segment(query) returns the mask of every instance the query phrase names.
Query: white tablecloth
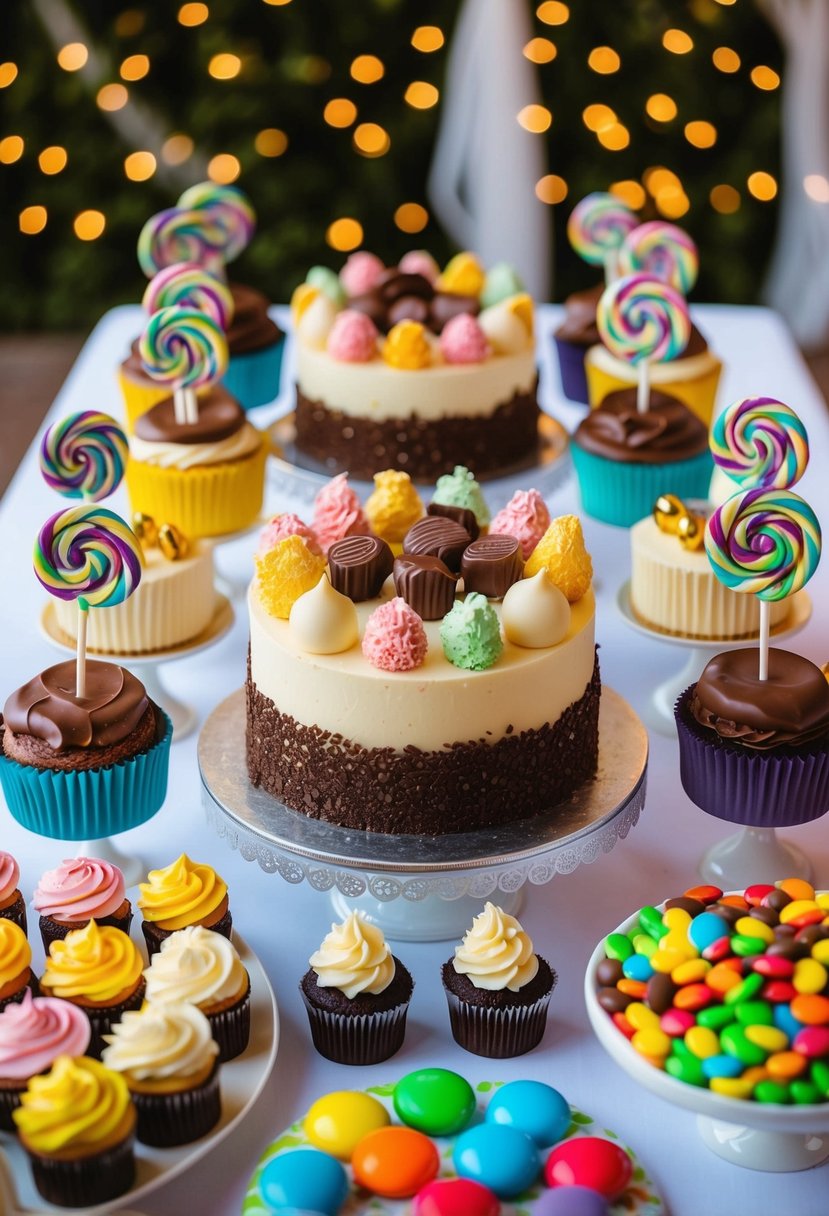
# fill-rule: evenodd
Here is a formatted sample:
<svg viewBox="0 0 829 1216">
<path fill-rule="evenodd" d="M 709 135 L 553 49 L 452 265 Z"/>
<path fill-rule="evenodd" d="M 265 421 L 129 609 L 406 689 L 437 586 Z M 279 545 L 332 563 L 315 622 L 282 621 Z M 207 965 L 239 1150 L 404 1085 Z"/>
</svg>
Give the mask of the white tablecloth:
<svg viewBox="0 0 829 1216">
<path fill-rule="evenodd" d="M 353 1069 L 328 1063 L 314 1053 L 296 984 L 333 917 L 327 897 L 304 886 L 292 886 L 246 862 L 206 828 L 201 808 L 195 736 L 173 745 L 168 799 L 156 819 L 119 839 L 119 846 L 139 853 L 153 866 L 165 865 L 183 849 L 215 866 L 228 879 L 236 924 L 264 963 L 277 992 L 282 1021 L 282 1039 L 273 1079 L 248 1119 L 207 1161 L 140 1204 L 151 1216 L 177 1216 L 188 1209 L 223 1216 L 238 1212 L 247 1181 L 265 1144 L 322 1093 L 397 1078 L 416 1066 L 449 1066 L 474 1079 L 512 1079 L 532 1074 L 549 1082 L 636 1148 L 659 1185 L 673 1216 L 767 1216 L 771 1213 L 826 1216 L 829 1165 L 798 1175 L 757 1174 L 725 1164 L 701 1145 L 692 1116 L 647 1095 L 610 1061 L 589 1030 L 582 997 L 583 968 L 596 940 L 633 910 L 691 886 L 702 851 L 731 832 L 731 827 L 696 810 L 680 789 L 676 740 L 652 734 L 647 803 L 638 827 L 609 854 L 530 893 L 522 922 L 559 974 L 543 1046 L 528 1058 L 492 1063 L 462 1052 L 452 1043 L 438 967 L 452 952 L 449 943 L 396 945 L 416 981 L 406 1042 L 398 1057 L 372 1069 Z M 719 402 L 759 393 L 780 397 L 801 413 L 811 434 L 812 464 L 798 489 L 829 523 L 829 414 L 779 317 L 765 309 L 710 306 L 695 309 L 697 320 L 726 364 Z M 0 628 L 0 698 L 57 658 L 36 624 L 45 598 L 31 570 L 31 547 L 40 523 L 60 505 L 38 475 L 35 453 L 30 450 L 0 507 L 0 534 L 5 555 Z M 634 634 L 616 612 L 615 596 L 629 569 L 627 533 L 586 519 L 584 525 L 598 578 L 597 627 L 603 678 L 643 713 L 652 687 L 685 661 L 682 651 Z M 49 413 L 49 422 L 72 410 L 91 408 L 123 412 L 113 370 L 140 326 L 140 309 L 127 307 L 110 313 L 97 327 Z M 172 691 L 199 704 L 203 715 L 243 681 L 248 622 L 242 609 L 231 633 L 213 649 L 167 668 L 165 678 Z M 42 871 L 77 850 L 74 846 L 35 837 L 2 812 L 0 846 L 17 855 L 27 896 Z M 818 609 L 794 647 L 819 664 L 829 659 L 829 617 L 826 612 L 829 560 L 808 587 Z M 541 309 L 542 401 L 570 427 L 583 412 L 562 400 L 547 337 L 560 311 Z M 829 846 L 820 820 L 787 834 L 810 853 L 821 883 L 829 886 Z M 578 510 L 576 483 L 571 479 L 550 501 L 555 512 Z M 234 544 L 231 564 L 238 575 L 250 567 L 251 538 Z M 270 486 L 268 507 L 281 508 L 277 492 Z"/>
</svg>

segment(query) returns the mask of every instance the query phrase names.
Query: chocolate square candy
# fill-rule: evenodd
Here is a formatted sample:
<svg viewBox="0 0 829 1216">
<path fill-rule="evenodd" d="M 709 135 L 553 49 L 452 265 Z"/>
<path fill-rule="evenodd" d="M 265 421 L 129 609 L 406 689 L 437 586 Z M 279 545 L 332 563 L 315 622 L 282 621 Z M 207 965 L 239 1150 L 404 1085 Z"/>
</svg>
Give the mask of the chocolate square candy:
<svg viewBox="0 0 829 1216">
<path fill-rule="evenodd" d="M 455 521 L 441 516 L 428 515 L 415 523 L 408 531 L 403 542 L 403 553 L 437 557 L 456 573 L 460 570 L 461 557 L 471 538 L 466 530 Z"/>
<path fill-rule="evenodd" d="M 458 578 L 439 558 L 427 555 L 404 554 L 395 558 L 393 572 L 395 591 L 424 620 L 441 620 L 453 606 Z"/>
<path fill-rule="evenodd" d="M 356 602 L 365 601 L 378 595 L 383 584 L 392 570 L 394 562 L 392 551 L 385 541 L 374 535 L 357 535 L 346 537 L 334 543 L 328 551 L 328 561 L 330 580 L 333 588 Z"/>
<path fill-rule="evenodd" d="M 468 533 L 472 541 L 476 540 L 479 534 L 479 527 L 476 516 L 471 509 L 453 505 L 445 504 L 432 501 L 427 508 L 427 514 L 451 519 L 460 524 Z"/>
<path fill-rule="evenodd" d="M 502 533 L 481 537 L 470 544 L 464 551 L 461 561 L 461 574 L 464 580 L 465 592 L 478 592 L 490 598 L 502 598 L 511 585 L 523 576 L 524 563 L 518 539 Z"/>
</svg>

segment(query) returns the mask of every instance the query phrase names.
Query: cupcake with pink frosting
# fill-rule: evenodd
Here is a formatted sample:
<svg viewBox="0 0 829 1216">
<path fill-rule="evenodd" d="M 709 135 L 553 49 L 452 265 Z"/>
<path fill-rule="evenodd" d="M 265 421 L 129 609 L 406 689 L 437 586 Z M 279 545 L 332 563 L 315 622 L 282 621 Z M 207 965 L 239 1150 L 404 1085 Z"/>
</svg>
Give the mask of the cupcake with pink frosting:
<svg viewBox="0 0 829 1216">
<path fill-rule="evenodd" d="M 53 941 L 64 939 L 70 931 L 83 928 L 94 918 L 98 925 L 108 925 L 119 929 L 128 934 L 132 918 L 132 906 L 125 893 L 125 879 L 119 868 L 106 861 L 93 858 L 78 857 L 65 860 L 56 868 L 43 874 L 34 893 L 33 906 L 40 914 L 40 932 L 47 954 Z"/>
<path fill-rule="evenodd" d="M 20 1095 L 26 1088 L 30 1078 L 48 1071 L 58 1056 L 67 1055 L 73 1057 L 83 1056 L 87 1050 L 91 1035 L 90 1021 L 82 1009 L 65 1000 L 46 997 L 34 997 L 27 989 L 21 1002 L 7 1006 L 0 1014 L 0 1130 L 14 1132 L 12 1112 L 20 1103 Z"/>
<path fill-rule="evenodd" d="M 260 533 L 258 549 L 259 556 L 263 556 L 271 550 L 281 541 L 290 535 L 297 535 L 304 539 L 312 553 L 320 554 L 321 552 L 314 530 L 306 525 L 298 516 L 292 513 L 282 513 L 274 516 L 269 520 Z"/>
<path fill-rule="evenodd" d="M 535 489 L 516 491 L 510 501 L 493 518 L 489 527 L 489 533 L 511 536 L 519 541 L 523 557 L 526 561 L 547 530 L 550 524 L 550 513 L 540 493 Z"/>
<path fill-rule="evenodd" d="M 27 930 L 27 921 L 25 901 L 19 888 L 19 868 L 15 859 L 8 852 L 0 851 L 0 918 L 9 919 L 19 926 L 25 934 Z"/>
<path fill-rule="evenodd" d="M 348 484 L 347 474 L 340 473 L 318 492 L 314 503 L 313 528 L 318 543 L 325 554 L 336 541 L 352 535 L 369 535 L 371 530 L 358 496 Z"/>
<path fill-rule="evenodd" d="M 391 672 L 403 672 L 415 669 L 423 664 L 428 648 L 428 642 L 422 619 L 399 595 L 373 611 L 367 621 L 362 642 L 362 653 L 374 667 Z"/>
</svg>

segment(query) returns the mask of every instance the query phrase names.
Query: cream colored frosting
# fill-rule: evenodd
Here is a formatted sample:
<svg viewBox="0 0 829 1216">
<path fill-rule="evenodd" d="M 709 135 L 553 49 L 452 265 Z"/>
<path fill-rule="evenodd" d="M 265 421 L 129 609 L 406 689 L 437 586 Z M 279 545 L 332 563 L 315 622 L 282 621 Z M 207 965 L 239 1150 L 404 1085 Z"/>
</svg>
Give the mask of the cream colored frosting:
<svg viewBox="0 0 829 1216">
<path fill-rule="evenodd" d="M 483 912 L 475 917 L 460 946 L 456 948 L 453 965 L 456 972 L 467 976 L 476 988 L 497 991 L 507 989 L 516 993 L 536 976 L 538 969 L 538 959 L 534 952 L 533 942 L 516 919 L 488 901 Z"/>
<path fill-rule="evenodd" d="M 433 364 L 428 368 L 410 371 L 394 368 L 379 359 L 368 363 L 348 363 L 336 360 L 326 353 L 299 342 L 297 348 L 297 384 L 306 397 L 349 415 L 369 419 L 406 418 L 412 415 L 427 419 L 491 414 L 499 405 L 512 399 L 516 392 L 530 392 L 536 381 L 535 351 L 531 346 L 515 354 L 498 355 L 475 365 L 447 364 L 441 360 L 438 346 L 433 347 Z"/>
<path fill-rule="evenodd" d="M 247 421 L 232 435 L 224 439 L 206 443 L 180 444 L 163 441 L 148 441 L 133 435 L 130 441 L 130 456 L 134 460 L 158 467 L 183 470 L 237 461 L 257 451 L 263 441 L 263 435 Z"/>
<path fill-rule="evenodd" d="M 695 355 L 664 362 L 651 363 L 649 367 L 649 379 L 651 384 L 657 387 L 674 382 L 689 381 L 708 373 L 720 363 L 712 351 L 708 350 Z M 602 345 L 595 345 L 587 351 L 585 358 L 586 362 L 615 377 L 633 385 L 637 383 L 638 372 L 634 366 L 622 359 L 613 356 L 607 348 Z"/>
<path fill-rule="evenodd" d="M 115 1072 L 128 1074 L 137 1081 L 185 1077 L 203 1072 L 219 1051 L 206 1016 L 193 1004 L 160 1004 L 148 1003 L 139 1011 L 125 1012 L 111 1034 L 103 1036 L 109 1045 L 103 1051 L 102 1062 Z"/>
<path fill-rule="evenodd" d="M 294 603 L 290 611 L 289 622 L 290 631 L 300 649 L 312 654 L 335 654 L 348 650 L 359 641 L 359 633 L 356 608 L 351 599 L 334 589 L 327 576 L 323 575 L 314 588 L 300 596 Z"/>
<path fill-rule="evenodd" d="M 339 654 L 313 655 L 302 649 L 286 622 L 270 616 L 262 604 L 255 584 L 249 592 L 251 677 L 257 689 L 296 721 L 341 735 L 368 748 L 389 747 L 400 750 L 410 745 L 431 751 L 480 738 L 494 744 L 506 735 L 556 722 L 567 707 L 583 696 L 593 672 L 595 601 L 591 590 L 572 606 L 569 630 L 557 645 L 546 649 L 528 649 L 507 640 L 497 664 L 483 673 L 458 669 L 446 660 L 440 640 L 440 621 L 423 622 L 429 645 L 424 664 L 408 672 L 390 673 L 371 666 L 357 646 Z M 355 605 L 361 637 L 372 610 L 395 593 L 389 581 L 380 598 Z M 500 615 L 503 607 L 495 602 L 492 607 Z"/>
<path fill-rule="evenodd" d="M 334 924 L 319 948 L 309 959 L 310 966 L 316 972 L 318 986 L 338 988 L 350 1000 L 360 994 L 378 995 L 386 989 L 394 978 L 395 964 L 389 947 L 380 928 L 368 922 L 357 912 L 352 912 L 341 924 Z"/>
<path fill-rule="evenodd" d="M 570 625 L 571 613 L 569 602 L 561 590 L 550 581 L 544 570 L 540 570 L 530 578 L 519 580 L 508 589 L 502 604 L 502 624 L 505 637 L 515 645 L 532 649 L 548 648 L 557 645 L 566 635 Z"/>
<path fill-rule="evenodd" d="M 247 983 L 247 974 L 233 945 L 223 936 L 202 926 L 192 926 L 175 932 L 163 941 L 159 952 L 153 955 L 150 966 L 145 972 L 147 1001 L 166 1004 L 188 1002 L 204 1007 L 214 1005 L 240 995 Z"/>
</svg>

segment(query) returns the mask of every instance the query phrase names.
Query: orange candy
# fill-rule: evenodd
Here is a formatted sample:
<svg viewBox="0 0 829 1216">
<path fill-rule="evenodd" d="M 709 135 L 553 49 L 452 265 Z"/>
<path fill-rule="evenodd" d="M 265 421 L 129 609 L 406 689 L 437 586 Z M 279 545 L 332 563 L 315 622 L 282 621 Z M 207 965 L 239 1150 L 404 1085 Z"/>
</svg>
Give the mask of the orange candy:
<svg viewBox="0 0 829 1216">
<path fill-rule="evenodd" d="M 748 902 L 744 897 L 737 895 L 726 895 L 721 898 L 718 903 L 725 906 L 732 906 L 742 910 L 747 910 L 749 906 Z"/>
<path fill-rule="evenodd" d="M 684 892 L 684 896 L 692 899 L 696 899 L 705 904 L 711 903 L 719 899 L 723 893 L 719 887 L 704 884 L 690 888 Z"/>
<path fill-rule="evenodd" d="M 794 900 L 815 900 L 815 891 L 813 886 L 805 880 L 793 877 L 785 879 L 777 883 L 776 886 L 787 894 Z"/>
<path fill-rule="evenodd" d="M 769 1056 L 765 1066 L 770 1077 L 775 1080 L 784 1081 L 794 1079 L 802 1074 L 807 1066 L 807 1059 L 797 1051 L 782 1051 Z"/>
<path fill-rule="evenodd" d="M 794 1017 L 805 1025 L 829 1025 L 829 998 L 816 994 L 799 994 L 791 1001 L 791 1012 Z"/>
<path fill-rule="evenodd" d="M 619 991 L 636 999 L 641 999 L 645 997 L 647 992 L 647 986 L 646 982 L 625 978 L 623 978 L 618 981 L 616 986 Z"/>
<path fill-rule="evenodd" d="M 738 971 L 724 961 L 718 964 L 707 973 L 705 979 L 706 985 L 720 996 L 743 981 Z"/>
<path fill-rule="evenodd" d="M 704 983 L 687 984 L 678 990 L 674 997 L 674 1007 L 694 1012 L 712 1003 L 714 992 Z"/>
<path fill-rule="evenodd" d="M 371 1132 L 362 1139 L 354 1150 L 351 1162 L 355 1181 L 375 1194 L 394 1199 L 410 1198 L 437 1175 L 440 1163 L 437 1149 L 431 1139 L 422 1133 L 407 1127 L 389 1126 Z"/>
</svg>

